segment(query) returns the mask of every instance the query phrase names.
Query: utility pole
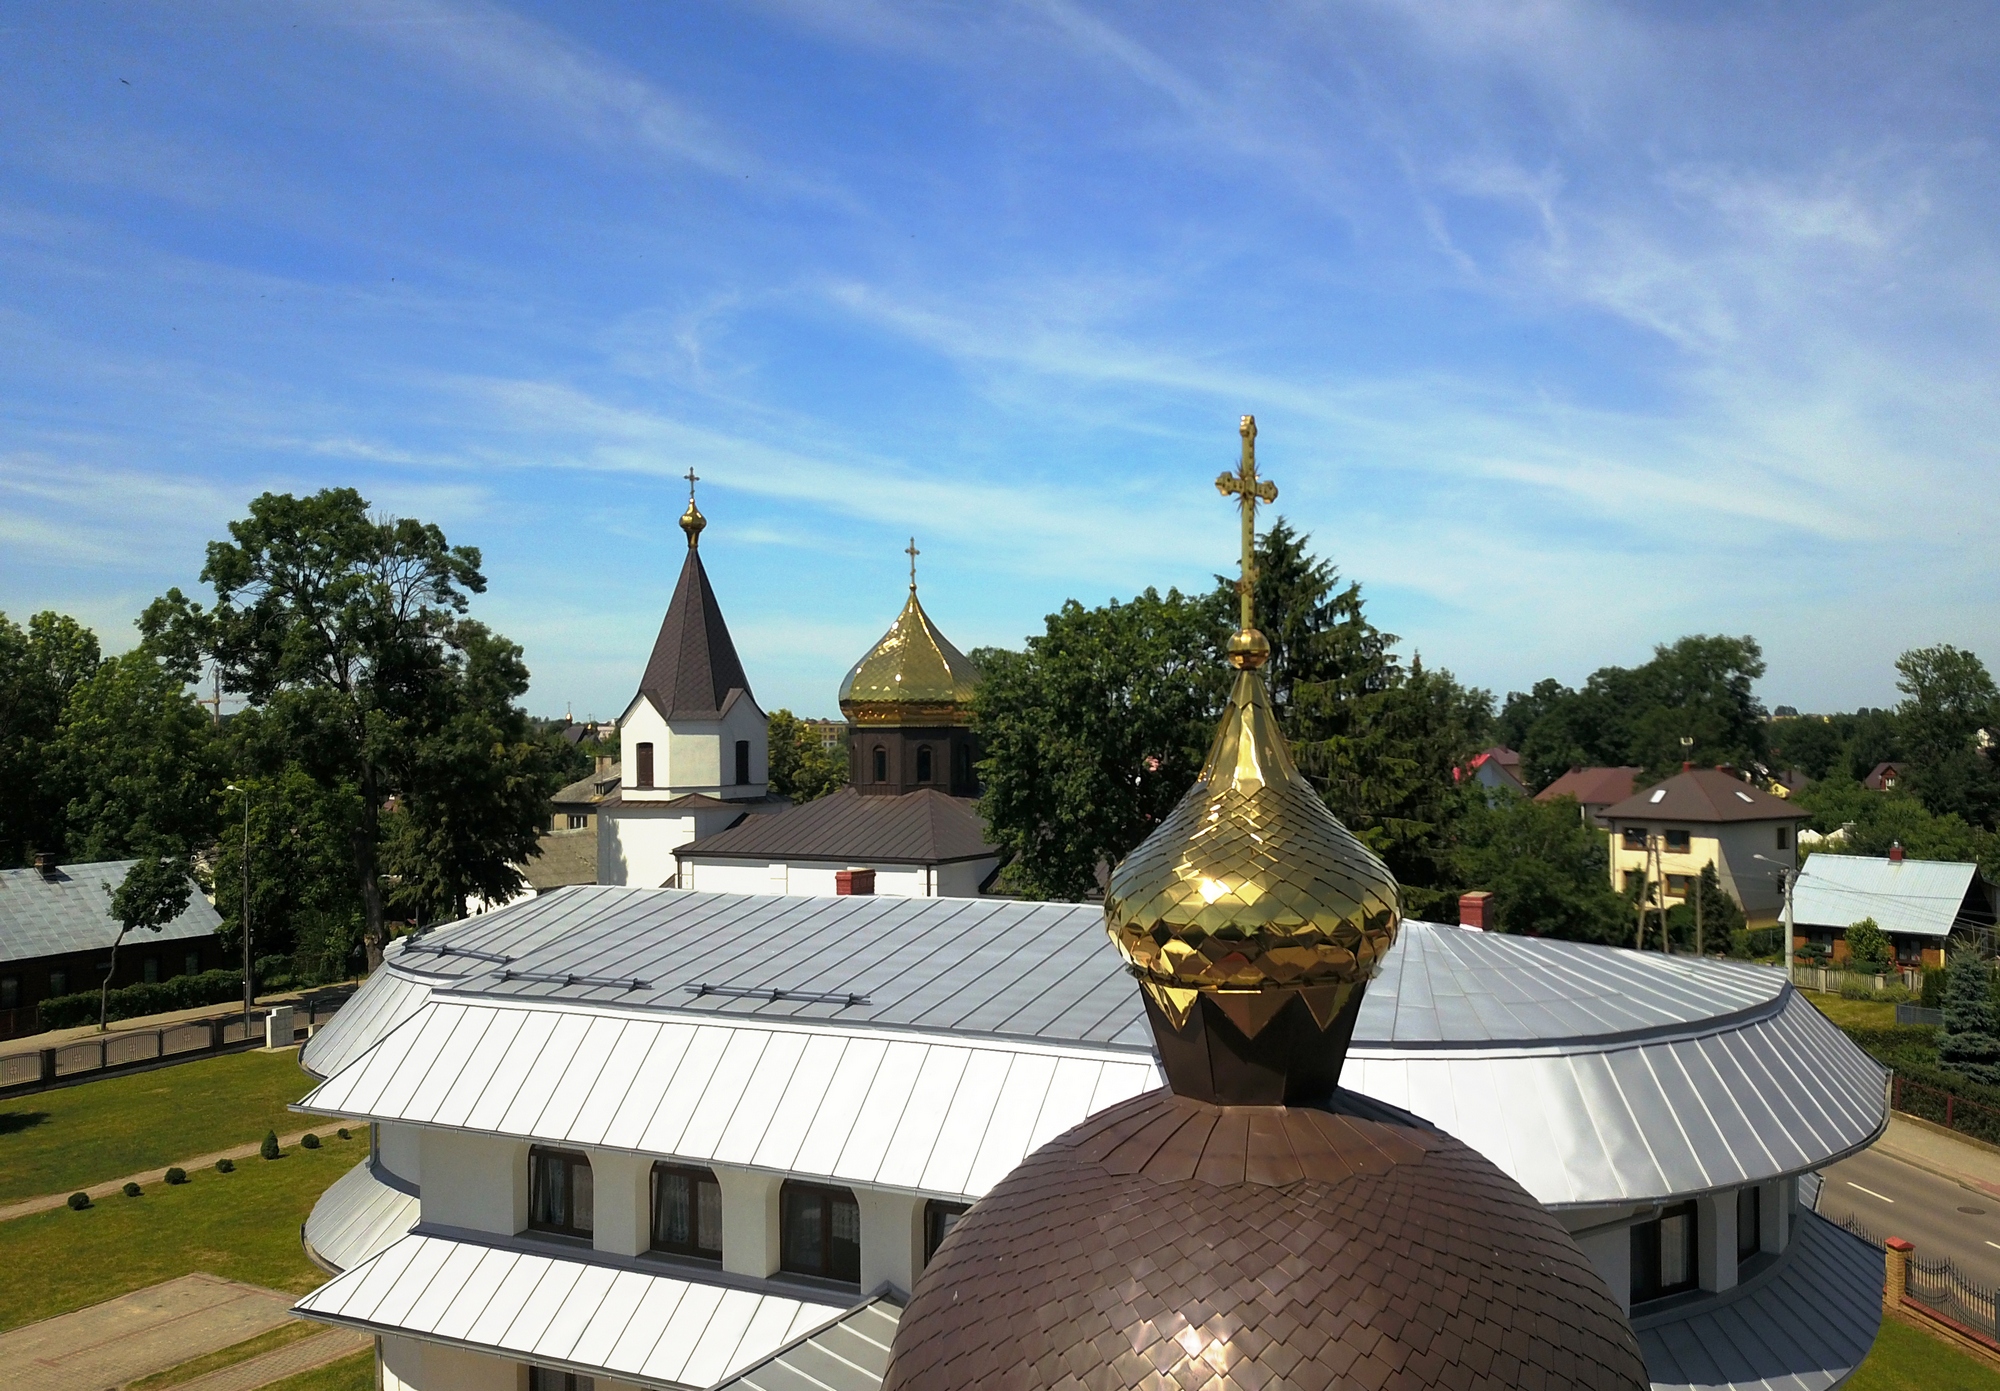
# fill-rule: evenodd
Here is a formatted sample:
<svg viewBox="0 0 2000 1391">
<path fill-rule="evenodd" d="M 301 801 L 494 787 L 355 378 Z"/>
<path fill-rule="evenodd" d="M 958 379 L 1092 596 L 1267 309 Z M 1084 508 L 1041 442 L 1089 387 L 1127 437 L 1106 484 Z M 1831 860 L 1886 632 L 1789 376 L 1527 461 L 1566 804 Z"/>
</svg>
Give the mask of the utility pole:
<svg viewBox="0 0 2000 1391">
<path fill-rule="evenodd" d="M 247 1039 L 251 1026 L 251 1017 L 254 1004 L 254 989 L 251 938 L 250 863 L 250 792 L 231 783 L 226 789 L 243 795 L 243 838 L 241 891 L 240 908 L 243 940 L 244 1002 L 243 1016 Z"/>
<path fill-rule="evenodd" d="M 1706 880 L 1705 873 L 1695 875 L 1694 892 L 1696 943 L 1696 956 L 1701 956 L 1704 952 L 1703 916 L 1703 900 L 1705 896 L 1705 884 Z"/>
<path fill-rule="evenodd" d="M 220 708 L 222 701 L 220 689 L 220 672 L 218 666 L 213 669 L 213 679 L 212 696 L 208 698 L 196 698 L 196 703 L 211 706 L 213 723 L 218 730 L 220 726 Z"/>
</svg>

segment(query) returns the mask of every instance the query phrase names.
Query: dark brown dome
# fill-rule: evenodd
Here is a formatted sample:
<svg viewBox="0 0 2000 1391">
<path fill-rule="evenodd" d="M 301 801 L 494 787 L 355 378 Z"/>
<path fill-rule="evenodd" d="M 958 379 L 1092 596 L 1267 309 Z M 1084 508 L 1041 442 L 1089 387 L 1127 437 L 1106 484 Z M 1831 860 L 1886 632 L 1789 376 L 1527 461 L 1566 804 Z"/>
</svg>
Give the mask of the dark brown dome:
<svg viewBox="0 0 2000 1391">
<path fill-rule="evenodd" d="M 1035 1152 L 961 1218 L 919 1281 L 895 1336 L 884 1391 L 1234 1391 L 1410 1390 L 1415 1388 L 1646 1391 L 1650 1385 L 1630 1326 L 1597 1274 L 1560 1225 L 1520 1187 L 1471 1148 L 1413 1118 L 1344 1091 L 1330 1108 L 1220 1106 L 1159 1090 L 1106 1110 Z"/>
</svg>

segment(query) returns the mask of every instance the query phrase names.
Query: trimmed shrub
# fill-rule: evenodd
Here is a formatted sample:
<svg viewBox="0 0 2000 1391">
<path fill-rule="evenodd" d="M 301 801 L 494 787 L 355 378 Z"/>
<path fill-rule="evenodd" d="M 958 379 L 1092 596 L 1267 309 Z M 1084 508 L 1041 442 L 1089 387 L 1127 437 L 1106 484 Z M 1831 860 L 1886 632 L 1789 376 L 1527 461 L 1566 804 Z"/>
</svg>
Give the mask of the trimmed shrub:
<svg viewBox="0 0 2000 1391">
<path fill-rule="evenodd" d="M 125 1197 L 132 1198 L 141 1196 L 142 1190 L 140 1185 L 136 1182 L 127 1181 L 123 1186 L 122 1191 Z"/>
<path fill-rule="evenodd" d="M 164 1181 L 170 1185 L 178 1185 L 185 1184 L 188 1180 L 186 1172 L 177 1166 L 165 1170 Z"/>
<path fill-rule="evenodd" d="M 68 1207 L 74 1211 L 82 1211 L 92 1206 L 92 1201 L 86 1193 L 79 1191 L 71 1194 L 67 1200 Z"/>
<path fill-rule="evenodd" d="M 315 1133 L 306 1133 L 301 1139 L 301 1146 L 306 1149 L 315 1150 L 321 1147 L 321 1141 Z"/>
<path fill-rule="evenodd" d="M 274 1130 L 269 1130 L 260 1145 L 260 1156 L 266 1160 L 275 1160 L 281 1156 L 281 1150 Z"/>
<path fill-rule="evenodd" d="M 233 1172 L 235 1168 L 233 1160 L 227 1158 L 223 1158 L 216 1161 L 215 1167 L 217 1172 L 225 1174 Z"/>
<path fill-rule="evenodd" d="M 336 1133 L 339 1139 L 346 1141 L 352 1138 L 350 1131 L 346 1128 L 339 1128 Z"/>
<path fill-rule="evenodd" d="M 1848 951 L 1848 959 L 1853 969 L 1871 973 L 1881 972 L 1887 969 L 1893 957 L 1892 946 L 1873 918 L 1868 917 L 1849 925 L 1843 935 Z"/>
<path fill-rule="evenodd" d="M 139 983 L 109 991 L 106 997 L 106 1019 L 115 1020 L 240 1000 L 243 988 L 241 973 L 218 970 L 192 975 L 184 975 L 154 983 Z M 93 990 L 45 999 L 37 1007 L 41 1029 L 50 1030 L 97 1023 L 100 994 Z"/>
</svg>

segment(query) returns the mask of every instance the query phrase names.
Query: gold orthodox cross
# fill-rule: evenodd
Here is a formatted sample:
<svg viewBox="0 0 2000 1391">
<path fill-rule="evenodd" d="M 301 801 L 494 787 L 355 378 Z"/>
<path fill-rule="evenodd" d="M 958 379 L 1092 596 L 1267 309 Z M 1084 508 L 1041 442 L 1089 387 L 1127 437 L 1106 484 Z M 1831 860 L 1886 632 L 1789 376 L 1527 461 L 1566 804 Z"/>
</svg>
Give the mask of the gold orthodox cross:
<svg viewBox="0 0 2000 1391">
<path fill-rule="evenodd" d="M 913 593 L 916 589 L 916 559 L 921 553 L 915 545 L 913 537 L 911 537 L 905 552 L 910 558 L 910 587 Z"/>
<path fill-rule="evenodd" d="M 1216 478 L 1217 491 L 1225 497 L 1236 495 L 1240 502 L 1242 525 L 1241 552 L 1241 572 L 1238 584 L 1240 604 L 1240 628 L 1247 631 L 1254 627 L 1253 590 L 1256 571 L 1254 552 L 1255 511 L 1258 501 L 1274 502 L 1279 493 L 1275 484 L 1258 476 L 1255 455 L 1256 424 L 1253 416 L 1241 416 L 1242 456 L 1237 473 L 1224 472 Z"/>
<path fill-rule="evenodd" d="M 690 500 L 693 501 L 695 494 L 695 485 L 699 478 L 691 466 L 689 470 L 685 476 L 690 485 Z"/>
</svg>

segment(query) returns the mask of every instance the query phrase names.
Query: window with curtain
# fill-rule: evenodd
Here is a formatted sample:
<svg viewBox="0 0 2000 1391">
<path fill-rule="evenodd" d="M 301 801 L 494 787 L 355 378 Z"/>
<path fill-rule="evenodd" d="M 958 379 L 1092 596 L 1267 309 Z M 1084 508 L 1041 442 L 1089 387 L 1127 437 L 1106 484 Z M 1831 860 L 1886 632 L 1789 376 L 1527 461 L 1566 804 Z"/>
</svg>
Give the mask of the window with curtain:
<svg viewBox="0 0 2000 1391">
<path fill-rule="evenodd" d="M 933 1200 L 926 1203 L 924 1257 L 926 1265 L 934 1257 L 938 1249 L 957 1221 L 968 1209 L 968 1205 Z"/>
<path fill-rule="evenodd" d="M 781 1267 L 785 1272 L 853 1283 L 859 1282 L 859 1207 L 850 1191 L 788 1182 L 781 1191 Z"/>
<path fill-rule="evenodd" d="M 1631 1228 L 1631 1303 L 1635 1304 L 1695 1288 L 1698 1278 L 1696 1204 L 1689 1202 L 1664 1210 L 1659 1217 Z"/>
<path fill-rule="evenodd" d="M 713 1173 L 707 1170 L 656 1163 L 652 1172 L 652 1194 L 651 1249 L 687 1256 L 720 1261 L 722 1248 L 720 1187 Z"/>
<path fill-rule="evenodd" d="M 1737 1255 L 1739 1263 L 1757 1255 L 1761 1245 L 1761 1189 L 1754 1185 L 1737 1191 Z"/>
<path fill-rule="evenodd" d="M 580 1237 L 590 1237 L 594 1229 L 594 1193 L 591 1167 L 587 1158 L 578 1153 L 534 1148 L 529 1155 L 530 1180 L 529 1225 L 533 1229 Z"/>
</svg>

